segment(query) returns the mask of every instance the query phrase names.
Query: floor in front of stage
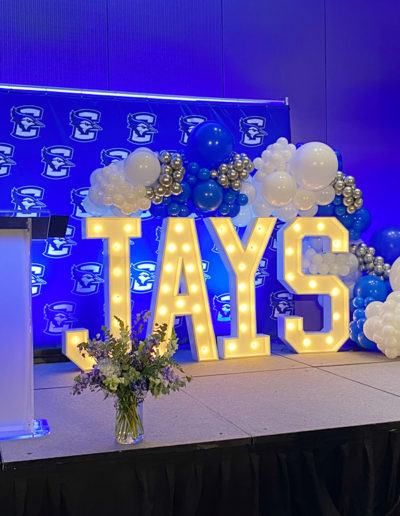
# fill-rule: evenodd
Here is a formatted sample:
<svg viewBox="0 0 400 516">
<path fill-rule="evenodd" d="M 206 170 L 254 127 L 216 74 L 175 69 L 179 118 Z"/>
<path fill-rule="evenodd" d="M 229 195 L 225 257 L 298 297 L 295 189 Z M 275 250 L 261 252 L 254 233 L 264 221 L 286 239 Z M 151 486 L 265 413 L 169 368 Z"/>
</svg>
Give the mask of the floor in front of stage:
<svg viewBox="0 0 400 516">
<path fill-rule="evenodd" d="M 103 394 L 86 392 L 80 396 L 71 396 L 71 386 L 78 369 L 70 362 L 35 365 L 35 418 L 48 420 L 52 432 L 44 438 L 0 441 L 2 465 L 5 470 L 26 467 L 40 461 L 88 459 L 101 455 L 128 450 L 169 450 L 177 446 L 209 447 L 251 443 L 257 439 L 296 433 L 400 421 L 400 359 L 392 361 L 380 354 L 354 351 L 318 354 L 286 354 L 281 346 L 275 344 L 272 356 L 199 363 L 192 362 L 187 352 L 181 351 L 178 356 L 188 374 L 194 376 L 192 381 L 185 389 L 156 400 L 149 395 L 144 404 L 145 439 L 137 445 L 123 446 L 117 445 L 113 437 L 115 412 L 112 399 L 103 400 Z"/>
</svg>

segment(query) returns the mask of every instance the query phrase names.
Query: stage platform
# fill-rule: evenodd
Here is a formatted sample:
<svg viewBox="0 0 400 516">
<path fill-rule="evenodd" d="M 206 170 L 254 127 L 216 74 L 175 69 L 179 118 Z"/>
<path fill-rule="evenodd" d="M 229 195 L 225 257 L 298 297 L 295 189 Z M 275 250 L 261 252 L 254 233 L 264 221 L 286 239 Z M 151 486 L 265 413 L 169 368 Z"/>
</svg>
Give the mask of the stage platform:
<svg viewBox="0 0 400 516">
<path fill-rule="evenodd" d="M 225 515 L 335 515 L 400 514 L 400 360 L 390 361 L 380 354 L 353 351 L 323 354 L 286 354 L 283 347 L 275 345 L 271 357 L 200 363 L 191 362 L 187 351 L 177 356 L 193 379 L 186 389 L 158 400 L 148 397 L 144 405 L 145 440 L 134 446 L 117 446 L 113 436 L 115 414 L 112 400 L 104 400 L 101 393 L 71 396 L 71 386 L 78 369 L 69 362 L 35 365 L 35 418 L 47 418 L 52 434 L 43 438 L 0 442 L 2 469 L 0 476 L 0 514 L 5 516 L 20 515 L 54 516 L 105 515 Z"/>
</svg>

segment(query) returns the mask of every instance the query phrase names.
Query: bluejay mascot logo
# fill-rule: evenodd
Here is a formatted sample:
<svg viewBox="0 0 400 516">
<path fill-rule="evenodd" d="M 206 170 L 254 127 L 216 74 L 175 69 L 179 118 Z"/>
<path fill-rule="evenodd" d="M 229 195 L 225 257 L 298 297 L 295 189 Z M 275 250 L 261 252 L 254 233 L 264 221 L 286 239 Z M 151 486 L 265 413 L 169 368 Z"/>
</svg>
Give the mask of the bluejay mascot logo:
<svg viewBox="0 0 400 516">
<path fill-rule="evenodd" d="M 262 145 L 264 138 L 268 133 L 264 129 L 266 124 L 266 120 L 264 117 L 254 116 L 248 116 L 246 117 L 242 117 L 239 122 L 240 131 L 242 132 L 241 144 L 250 147 Z"/>
<path fill-rule="evenodd" d="M 269 249 L 273 251 L 277 251 L 278 245 L 278 240 L 277 236 L 278 232 L 285 224 L 285 222 L 277 220 L 272 233 L 269 244 Z"/>
<path fill-rule="evenodd" d="M 120 161 L 124 159 L 129 155 L 130 151 L 124 148 L 111 148 L 109 149 L 102 149 L 100 157 L 101 165 L 105 167 L 113 163 Z"/>
<path fill-rule="evenodd" d="M 215 295 L 213 299 L 213 308 L 217 313 L 217 321 L 221 322 L 226 321 L 230 321 L 231 317 L 231 310 L 230 293 L 225 293 L 218 296 Z"/>
<path fill-rule="evenodd" d="M 157 118 L 155 114 L 149 113 L 140 112 L 132 114 L 130 112 L 127 117 L 127 126 L 130 130 L 129 136 L 127 140 L 132 143 L 141 145 L 146 144 L 153 142 L 154 134 L 158 132 L 154 127 Z"/>
<path fill-rule="evenodd" d="M 100 112 L 96 110 L 82 109 L 77 110 L 72 110 L 70 113 L 70 124 L 73 128 L 70 138 L 75 141 L 80 142 L 92 142 L 97 140 L 98 132 L 102 130 L 102 128 L 99 124 L 101 116 Z"/>
<path fill-rule="evenodd" d="M 0 143 L 0 177 L 5 177 L 9 175 L 11 171 L 11 167 L 17 164 L 12 158 L 14 154 L 15 147 L 12 145 L 4 143 Z"/>
<path fill-rule="evenodd" d="M 275 320 L 281 315 L 294 315 L 294 305 L 293 294 L 283 290 L 276 292 L 270 294 L 270 306 L 272 307 L 272 311 L 270 317 L 271 319 Z"/>
<path fill-rule="evenodd" d="M 40 264 L 36 264 L 32 263 L 31 266 L 31 287 L 32 297 L 40 295 L 42 286 L 47 283 L 43 278 L 45 271 L 45 266 Z"/>
<path fill-rule="evenodd" d="M 73 206 L 73 211 L 71 215 L 72 218 L 77 219 L 85 218 L 89 215 L 86 211 L 82 204 L 83 201 L 86 197 L 89 191 L 89 187 L 82 187 L 84 188 L 72 189 L 71 192 L 71 203 Z"/>
<path fill-rule="evenodd" d="M 46 247 L 43 255 L 49 258 L 64 258 L 70 256 L 72 251 L 72 247 L 78 243 L 73 239 L 75 232 L 75 227 L 68 225 L 66 231 L 65 238 L 54 238 L 46 240 Z"/>
<path fill-rule="evenodd" d="M 45 127 L 45 125 L 41 120 L 43 116 L 43 108 L 36 106 L 25 105 L 17 107 L 11 107 L 11 121 L 14 125 L 11 134 L 13 137 L 21 139 L 34 139 L 39 137 L 41 128 Z"/>
<path fill-rule="evenodd" d="M 264 286 L 266 279 L 269 275 L 267 271 L 268 267 L 268 261 L 266 258 L 262 258 L 260 261 L 259 265 L 255 274 L 255 288 L 258 288 Z"/>
<path fill-rule="evenodd" d="M 156 263 L 152 261 L 142 261 L 132 264 L 131 265 L 131 291 L 135 293 L 146 293 L 152 291 L 155 277 Z"/>
<path fill-rule="evenodd" d="M 11 192 L 11 198 L 14 205 L 14 211 L 13 216 L 20 217 L 37 217 L 46 206 L 42 201 L 44 194 L 44 189 L 36 186 L 24 186 L 20 187 L 14 187 Z"/>
<path fill-rule="evenodd" d="M 100 276 L 102 272 L 102 265 L 95 262 L 87 262 L 76 265 L 73 265 L 71 269 L 71 274 L 74 284 L 72 291 L 73 294 L 85 296 L 98 293 L 100 285 L 103 281 L 102 277 Z"/>
<path fill-rule="evenodd" d="M 72 302 L 64 302 L 60 301 L 44 305 L 44 317 L 46 321 L 46 326 L 44 333 L 51 335 L 59 335 L 64 331 L 70 329 L 77 320 L 74 316 L 76 308 L 76 304 Z"/>
<path fill-rule="evenodd" d="M 181 135 L 180 144 L 186 145 L 188 140 L 188 136 L 195 127 L 201 123 L 207 120 L 207 118 L 201 115 L 190 115 L 188 116 L 181 116 L 179 119 L 179 130 L 181 131 Z"/>
<path fill-rule="evenodd" d="M 64 179 L 69 177 L 71 167 L 75 167 L 75 165 L 71 160 L 74 151 L 71 147 L 63 146 L 53 146 L 49 147 L 43 147 L 41 153 L 42 157 L 42 161 L 45 165 L 41 175 L 49 179 Z"/>
</svg>

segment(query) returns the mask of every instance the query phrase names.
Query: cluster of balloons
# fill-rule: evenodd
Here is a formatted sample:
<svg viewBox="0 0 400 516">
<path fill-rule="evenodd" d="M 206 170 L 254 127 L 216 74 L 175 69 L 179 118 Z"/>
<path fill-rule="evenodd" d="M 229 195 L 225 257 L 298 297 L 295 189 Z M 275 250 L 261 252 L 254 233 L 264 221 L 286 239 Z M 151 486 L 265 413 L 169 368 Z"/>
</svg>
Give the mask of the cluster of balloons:
<svg viewBox="0 0 400 516">
<path fill-rule="evenodd" d="M 141 210 L 148 210 L 152 204 L 147 195 L 147 187 L 156 182 L 160 174 L 161 167 L 156 153 L 147 148 L 142 147 L 135 150 L 124 160 L 110 164 L 102 169 L 95 170 L 90 177 L 90 186 L 87 197 L 82 203 L 87 212 L 97 216 L 114 215 L 118 216 L 125 215 L 131 215 Z"/>
<path fill-rule="evenodd" d="M 387 296 L 376 299 L 367 306 L 365 310 L 365 320 L 363 326 L 363 331 L 367 339 L 371 342 L 376 344 L 379 350 L 389 358 L 393 359 L 400 356 L 400 257 L 395 260 L 392 266 L 389 279 L 391 288 L 394 290 Z M 387 283 L 380 281 L 381 285 Z"/>
<path fill-rule="evenodd" d="M 345 207 L 348 214 L 353 214 L 363 206 L 362 191 L 356 186 L 354 176 L 345 176 L 344 172 L 338 171 L 336 175 L 335 179 L 332 185 L 335 190 L 335 194 L 342 197 L 342 202 Z"/>
<path fill-rule="evenodd" d="M 251 207 L 256 216 L 269 216 L 273 214 L 283 221 L 290 222 L 298 216 L 313 216 L 317 213 L 318 205 L 326 205 L 332 202 L 335 196 L 335 192 L 331 184 L 335 177 L 338 167 L 338 162 L 335 152 L 328 146 L 319 142 L 306 143 L 297 149 L 293 144 L 289 144 L 286 138 L 281 137 L 273 144 L 269 145 L 259 158 L 254 159 L 254 164 L 257 169 L 254 179 L 259 183 L 259 194 L 253 202 Z"/>
<path fill-rule="evenodd" d="M 313 274 L 329 275 L 330 274 L 338 276 L 349 286 L 354 283 L 357 278 L 358 268 L 358 262 L 354 255 L 350 253 L 317 252 L 314 248 L 311 247 L 306 250 L 303 260 L 303 269 L 304 273 Z"/>
<path fill-rule="evenodd" d="M 365 332 L 365 325 L 370 308 L 369 307 L 377 302 L 381 303 L 386 299 L 388 292 L 388 287 L 387 283 L 376 277 L 370 276 L 362 276 L 356 283 L 354 287 L 354 297 L 352 301 L 353 315 L 353 319 L 350 325 L 350 339 L 357 343 L 364 349 L 376 349 L 375 341 L 371 340 L 369 332 Z"/>
<path fill-rule="evenodd" d="M 350 252 L 357 258 L 358 262 L 358 268 L 361 272 L 365 272 L 370 275 L 381 277 L 382 279 L 386 279 L 389 277 L 391 266 L 390 268 L 390 264 L 384 262 L 383 256 L 376 256 L 376 250 L 373 246 L 368 247 L 364 242 L 357 244 L 352 244 L 350 247 Z"/>
</svg>

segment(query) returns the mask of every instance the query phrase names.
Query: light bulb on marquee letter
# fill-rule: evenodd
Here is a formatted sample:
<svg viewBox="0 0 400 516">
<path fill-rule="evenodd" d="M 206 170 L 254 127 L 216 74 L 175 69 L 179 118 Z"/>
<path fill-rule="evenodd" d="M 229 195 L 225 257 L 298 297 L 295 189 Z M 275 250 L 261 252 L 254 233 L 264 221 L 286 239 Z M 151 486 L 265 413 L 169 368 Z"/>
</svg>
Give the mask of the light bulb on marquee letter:
<svg viewBox="0 0 400 516">
<path fill-rule="evenodd" d="M 331 351 L 337 351 L 348 338 L 349 332 L 349 296 L 348 289 L 336 275 L 311 275 L 302 273 L 302 241 L 304 237 L 311 236 L 330 238 L 335 252 L 348 252 L 348 232 L 345 228 L 335 217 L 315 217 L 311 218 L 300 218 L 278 231 L 278 278 L 291 291 L 297 294 L 329 295 L 328 302 L 324 302 L 324 325 L 322 330 L 317 332 L 303 332 L 303 318 L 295 316 L 278 317 L 278 331 L 279 337 L 286 341 L 299 353 Z M 323 249 L 327 251 L 331 249 Z"/>
<path fill-rule="evenodd" d="M 166 339 L 170 338 L 172 332 L 175 316 L 191 315 L 187 320 L 187 324 L 192 355 L 195 360 L 214 360 L 218 359 L 208 300 L 194 218 L 169 218 L 164 220 L 162 228 L 151 307 L 151 318 L 148 325 L 149 330 L 156 324 L 168 323 L 168 332 Z M 180 286 L 185 289 L 185 293 L 179 293 Z"/>
<path fill-rule="evenodd" d="M 82 220 L 82 230 L 83 238 L 104 238 L 104 269 L 105 325 L 113 331 L 118 328 L 118 322 L 113 316 L 119 317 L 127 325 L 131 325 L 130 273 L 130 238 L 141 238 L 141 219 L 128 217 L 120 218 L 115 217 L 105 218 L 90 217 Z M 82 340 L 76 343 L 76 339 L 82 339 L 82 330 L 67 330 L 64 337 L 65 349 L 64 354 L 77 364 L 75 359 L 74 342 L 76 347 Z M 83 358 L 78 365 L 83 369 L 90 369 L 93 363 Z"/>
<path fill-rule="evenodd" d="M 229 272 L 231 305 L 231 334 L 230 338 L 218 337 L 218 348 L 220 356 L 224 358 L 246 357 L 270 354 L 270 337 L 266 335 L 257 335 L 256 322 L 255 285 L 254 280 L 256 272 L 276 222 L 276 218 L 261 218 L 255 219 L 249 224 L 241 242 L 230 217 L 206 219 L 206 224 L 221 255 L 222 260 Z"/>
</svg>

